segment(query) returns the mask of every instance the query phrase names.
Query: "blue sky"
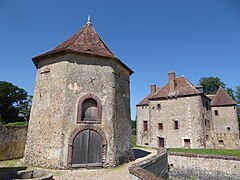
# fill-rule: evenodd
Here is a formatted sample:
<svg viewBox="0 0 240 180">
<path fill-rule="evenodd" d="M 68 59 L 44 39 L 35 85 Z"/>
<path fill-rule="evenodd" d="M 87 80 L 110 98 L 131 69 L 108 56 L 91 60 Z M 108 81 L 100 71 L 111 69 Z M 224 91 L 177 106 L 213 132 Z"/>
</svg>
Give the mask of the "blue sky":
<svg viewBox="0 0 240 180">
<path fill-rule="evenodd" d="M 198 84 L 200 78 L 206 76 L 216 76 L 226 83 L 228 87 L 234 88 L 240 85 L 240 73 L 239 69 L 240 65 L 240 0 L 172 0 L 130 1 L 125 0 L 119 1 L 91 0 L 93 1 L 65 0 L 44 0 L 38 1 L 20 0 L 0 0 L 0 80 L 9 81 L 33 94 L 35 81 L 36 69 L 30 58 L 33 57 L 51 49 L 67 39 L 81 29 L 86 22 L 88 14 L 91 14 L 91 22 L 98 33 L 114 54 L 136 72 L 131 77 L 131 102 L 132 118 L 135 118 L 135 105 L 150 92 L 149 84 L 155 83 L 162 87 L 167 81 L 167 73 L 174 70 L 178 76 L 183 75 L 194 84 Z"/>
</svg>

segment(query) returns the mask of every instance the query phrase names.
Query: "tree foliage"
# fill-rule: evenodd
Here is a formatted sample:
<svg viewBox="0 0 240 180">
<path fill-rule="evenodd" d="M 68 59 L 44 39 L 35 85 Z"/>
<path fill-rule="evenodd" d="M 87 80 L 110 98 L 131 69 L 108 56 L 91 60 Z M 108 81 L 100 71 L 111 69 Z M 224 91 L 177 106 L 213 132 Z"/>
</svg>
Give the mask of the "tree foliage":
<svg viewBox="0 0 240 180">
<path fill-rule="evenodd" d="M 23 89 L 16 86 L 11 83 L 3 81 L 0 81 L 0 122 L 4 123 L 15 122 L 28 121 L 30 113 L 31 101 L 32 97 L 28 95 L 28 93 Z"/>
<path fill-rule="evenodd" d="M 237 103 L 240 104 L 240 86 L 237 86 L 236 89 L 235 94 L 235 98 Z"/>
<path fill-rule="evenodd" d="M 201 86 L 203 86 L 204 93 L 207 94 L 215 94 L 220 86 L 225 87 L 226 85 L 225 83 L 220 80 L 220 78 L 216 77 L 202 77 L 199 82 Z"/>
<path fill-rule="evenodd" d="M 235 101 L 236 100 L 235 95 L 235 93 L 233 89 L 232 88 L 228 88 L 227 86 L 226 91 L 231 98 Z"/>
</svg>

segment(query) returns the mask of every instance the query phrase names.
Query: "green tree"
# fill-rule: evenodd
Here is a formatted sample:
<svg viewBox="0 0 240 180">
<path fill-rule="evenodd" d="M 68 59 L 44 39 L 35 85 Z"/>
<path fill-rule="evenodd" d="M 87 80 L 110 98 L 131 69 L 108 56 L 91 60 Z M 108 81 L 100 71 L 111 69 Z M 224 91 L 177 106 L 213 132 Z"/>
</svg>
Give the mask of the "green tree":
<svg viewBox="0 0 240 180">
<path fill-rule="evenodd" d="M 231 98 L 235 101 L 236 100 L 235 95 L 235 93 L 233 89 L 232 88 L 228 88 L 227 86 L 226 91 Z"/>
<path fill-rule="evenodd" d="M 237 103 L 240 104 L 240 86 L 238 86 L 236 87 L 235 98 Z"/>
<path fill-rule="evenodd" d="M 0 81 L 0 122 L 4 123 L 15 122 L 27 121 L 29 118 L 31 102 L 31 98 L 25 90 L 16 86 L 11 83 L 3 81 Z"/>
<path fill-rule="evenodd" d="M 226 85 L 225 83 L 220 80 L 220 78 L 216 77 L 202 77 L 199 82 L 202 87 L 203 85 L 204 94 L 215 94 L 220 86 L 225 87 Z"/>
<path fill-rule="evenodd" d="M 136 120 L 132 120 L 132 134 L 135 135 L 136 135 Z"/>
</svg>

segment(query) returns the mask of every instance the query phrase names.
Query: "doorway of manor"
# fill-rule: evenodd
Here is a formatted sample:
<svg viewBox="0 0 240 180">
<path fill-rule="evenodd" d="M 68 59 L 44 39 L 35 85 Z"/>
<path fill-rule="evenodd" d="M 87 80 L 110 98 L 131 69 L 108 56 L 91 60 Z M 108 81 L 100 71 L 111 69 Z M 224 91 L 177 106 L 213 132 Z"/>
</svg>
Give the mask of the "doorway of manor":
<svg viewBox="0 0 240 180">
<path fill-rule="evenodd" d="M 95 167 L 102 166 L 102 141 L 101 137 L 96 131 L 89 129 L 88 129 L 80 132 L 75 138 L 73 143 L 72 165 L 72 167 Z"/>
</svg>

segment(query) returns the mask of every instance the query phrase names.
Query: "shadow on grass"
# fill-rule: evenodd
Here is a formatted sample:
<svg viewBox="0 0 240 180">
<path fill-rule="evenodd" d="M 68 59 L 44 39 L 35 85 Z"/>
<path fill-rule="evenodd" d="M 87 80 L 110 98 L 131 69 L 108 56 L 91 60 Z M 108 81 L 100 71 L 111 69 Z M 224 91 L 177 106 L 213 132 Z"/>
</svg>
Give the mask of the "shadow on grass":
<svg viewBox="0 0 240 180">
<path fill-rule="evenodd" d="M 11 180 L 12 178 L 13 177 L 17 175 L 17 171 L 27 170 L 26 169 L 28 168 L 26 167 L 0 167 L 0 180 Z"/>
<path fill-rule="evenodd" d="M 145 157 L 150 154 L 152 153 L 139 149 L 133 149 L 134 154 L 135 158 L 136 159 Z"/>
</svg>

